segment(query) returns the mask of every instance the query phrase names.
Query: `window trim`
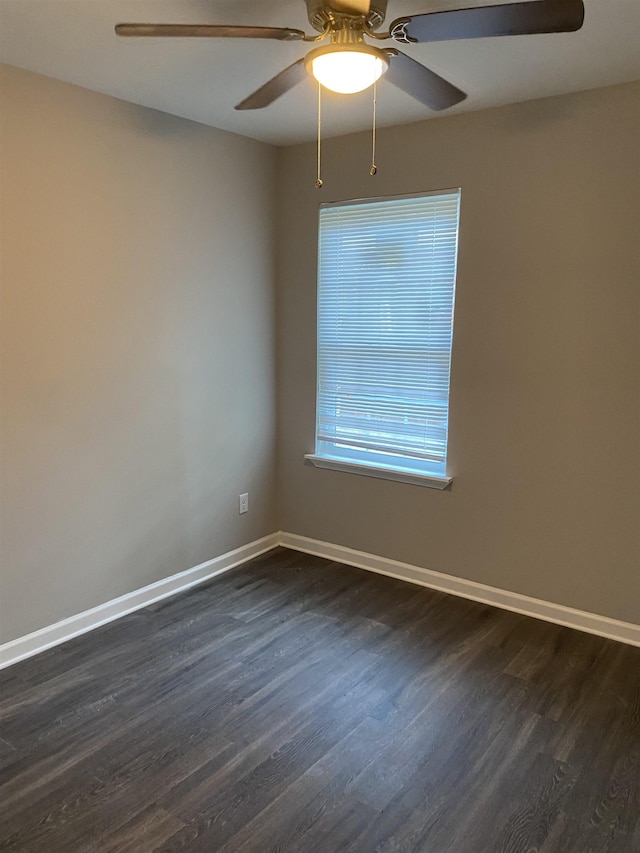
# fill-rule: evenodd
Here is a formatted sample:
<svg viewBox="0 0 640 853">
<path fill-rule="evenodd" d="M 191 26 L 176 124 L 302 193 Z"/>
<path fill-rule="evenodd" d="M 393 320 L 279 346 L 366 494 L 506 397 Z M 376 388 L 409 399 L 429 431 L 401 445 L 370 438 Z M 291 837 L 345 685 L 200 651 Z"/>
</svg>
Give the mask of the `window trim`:
<svg viewBox="0 0 640 853">
<path fill-rule="evenodd" d="M 453 481 L 453 477 L 422 474 L 396 469 L 387 468 L 376 465 L 367 465 L 337 458 L 312 454 L 305 454 L 304 458 L 315 467 L 325 469 L 355 474 L 381 479 L 399 482 L 441 490 L 447 489 Z"/>
<path fill-rule="evenodd" d="M 448 470 L 443 474 L 422 472 L 388 465 L 378 462 L 369 463 L 345 458 L 330 454 L 318 453 L 317 418 L 318 391 L 316 386 L 316 420 L 314 428 L 315 452 L 303 455 L 306 462 L 317 468 L 337 471 L 404 483 L 441 490 L 447 489 L 453 481 L 453 477 Z M 457 225 L 452 310 L 452 342 L 453 339 L 457 276 L 461 194 L 461 186 L 419 192 L 382 196 L 344 199 L 319 203 L 317 232 L 320 236 L 321 213 L 323 209 L 362 204 L 368 204 L 425 198 L 447 194 L 458 193 L 458 220 Z M 448 386 L 447 409 L 450 405 L 450 385 Z M 452 351 L 449 362 L 449 374 L 451 370 Z M 316 336 L 319 318 L 316 313 Z M 316 359 L 316 384 L 317 379 L 317 357 Z M 316 350 L 320 346 L 317 339 Z M 318 255 L 318 266 L 321 259 Z M 445 455 L 448 457 L 448 446 Z"/>
</svg>

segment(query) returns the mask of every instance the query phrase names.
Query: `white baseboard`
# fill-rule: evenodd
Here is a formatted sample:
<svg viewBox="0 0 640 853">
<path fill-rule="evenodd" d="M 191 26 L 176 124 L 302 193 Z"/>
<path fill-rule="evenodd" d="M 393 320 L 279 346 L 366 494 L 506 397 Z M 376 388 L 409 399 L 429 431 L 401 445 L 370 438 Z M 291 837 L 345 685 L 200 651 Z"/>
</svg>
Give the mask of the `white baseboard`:
<svg viewBox="0 0 640 853">
<path fill-rule="evenodd" d="M 272 534 L 188 569 L 53 624 L 0 646 L 0 669 L 11 665 L 135 611 L 206 581 L 274 548 L 279 544 L 279 534 Z"/>
<path fill-rule="evenodd" d="M 640 647 L 640 626 L 538 599 L 337 545 L 285 532 L 278 532 L 226 553 L 192 568 L 166 578 L 0 646 L 0 669 L 9 666 L 158 601 L 179 593 L 232 569 L 278 546 L 311 554 L 493 606 Z"/>
<path fill-rule="evenodd" d="M 281 531 L 279 538 L 281 546 L 315 555 L 468 599 L 611 639 L 635 646 L 640 646 L 640 625 L 617 620 L 460 578 L 344 547 Z"/>
</svg>

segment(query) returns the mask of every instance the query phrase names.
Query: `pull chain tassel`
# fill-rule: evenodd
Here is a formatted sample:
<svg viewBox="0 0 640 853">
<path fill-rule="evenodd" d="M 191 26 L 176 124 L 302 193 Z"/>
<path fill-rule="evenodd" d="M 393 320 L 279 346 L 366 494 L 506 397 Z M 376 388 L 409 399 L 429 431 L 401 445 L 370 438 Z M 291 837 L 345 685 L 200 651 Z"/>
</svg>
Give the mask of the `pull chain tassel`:
<svg viewBox="0 0 640 853">
<path fill-rule="evenodd" d="M 317 177 L 315 183 L 315 187 L 318 189 L 322 189 L 323 183 L 321 176 L 321 134 L 322 112 L 322 100 L 321 95 L 322 87 L 320 83 L 318 83 L 318 106 L 317 129 Z"/>
</svg>

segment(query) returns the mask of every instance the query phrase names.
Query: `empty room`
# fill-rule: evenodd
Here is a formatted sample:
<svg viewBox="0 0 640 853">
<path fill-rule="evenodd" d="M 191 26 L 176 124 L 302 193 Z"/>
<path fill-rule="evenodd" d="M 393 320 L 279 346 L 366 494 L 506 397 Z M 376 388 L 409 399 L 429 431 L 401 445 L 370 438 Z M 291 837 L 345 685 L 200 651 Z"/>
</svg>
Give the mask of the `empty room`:
<svg viewBox="0 0 640 853">
<path fill-rule="evenodd" d="M 0 850 L 29 853 L 640 853 L 640 4 L 635 0 L 237 0 L 0 0 Z"/>
</svg>

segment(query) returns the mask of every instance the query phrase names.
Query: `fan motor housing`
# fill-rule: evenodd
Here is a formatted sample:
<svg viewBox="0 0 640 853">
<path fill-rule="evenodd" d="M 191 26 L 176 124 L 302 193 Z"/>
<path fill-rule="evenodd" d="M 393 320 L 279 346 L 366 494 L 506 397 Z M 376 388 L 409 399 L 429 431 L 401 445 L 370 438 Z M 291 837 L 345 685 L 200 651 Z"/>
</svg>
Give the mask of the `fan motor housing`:
<svg viewBox="0 0 640 853">
<path fill-rule="evenodd" d="M 344 15 L 344 11 L 337 9 L 333 10 L 331 0 L 305 0 L 307 8 L 308 18 L 312 27 L 321 33 L 332 20 L 332 11 L 339 15 Z M 371 29 L 377 29 L 384 21 L 386 14 L 388 0 L 372 0 L 370 6 L 370 10 L 366 18 L 366 22 Z"/>
</svg>

